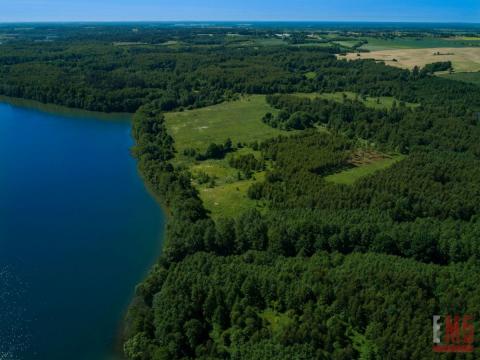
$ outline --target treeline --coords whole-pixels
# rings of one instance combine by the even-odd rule
[[[167,226],[166,243],[163,250],[164,257],[170,261],[178,261],[182,259],[188,254],[192,254],[205,249],[204,241],[214,229],[213,221],[209,217],[195,189],[191,183],[189,174],[174,168],[170,161],[174,155],[173,139],[167,133],[164,122],[164,117],[159,109],[159,104],[154,102],[152,104],[146,105],[138,110],[133,119],[133,134],[136,142],[133,153],[139,162],[139,168],[146,182],[156,195],[160,197],[170,213],[170,218]]]
[[[303,48],[291,46],[273,47],[184,46],[172,47],[145,44],[136,46],[116,46],[112,43],[98,42],[87,36],[76,40],[35,43],[30,41],[21,41],[3,44],[0,56],[0,94],[90,110],[134,112],[141,106],[155,100],[163,111],[207,106],[230,99],[240,93],[267,94],[301,92],[329,92],[351,90],[361,95],[380,96],[394,96],[401,101],[415,102],[435,106],[449,106],[452,112],[463,113],[468,109],[480,109],[480,97],[477,86],[435,78],[422,71],[414,72],[394,68],[367,60],[353,61],[337,60],[329,48]],[[306,127],[303,123],[309,121],[301,116],[295,116],[288,126],[294,128]],[[123,41],[142,39],[142,32],[133,33]],[[199,38],[193,29],[189,35],[182,32],[181,38]],[[115,34],[116,28],[112,26],[110,36],[122,42]],[[306,77],[309,72],[317,74],[314,78]],[[86,34],[95,31],[84,29]],[[161,28],[153,31],[161,33]]]
[[[291,118],[301,113],[304,118],[311,119],[308,128],[318,124],[326,126],[330,129],[339,132],[352,139],[361,138],[377,143],[380,148],[392,149],[405,154],[418,150],[432,149],[445,150],[463,153],[468,152],[480,157],[480,147],[477,140],[480,136],[480,119],[477,112],[470,109],[461,111],[462,98],[459,102],[459,108],[453,108],[448,104],[434,106],[426,106],[422,104],[414,108],[408,107],[403,102],[395,103],[388,109],[379,109],[369,108],[359,101],[345,98],[342,102],[338,102],[319,98],[309,99],[305,97],[289,95],[269,95],[267,100],[272,106],[280,110],[277,116],[265,116],[263,121],[272,126],[288,129]]]
[[[436,72],[443,71],[447,71],[453,69],[452,62],[450,61],[446,61],[444,62],[437,62],[425,65],[421,70],[422,73],[427,74],[433,74]]]
[[[137,291],[150,300],[151,307],[138,301],[131,309],[139,314],[134,325],[135,334],[125,345],[127,355],[132,359],[297,359],[433,359],[438,357],[431,350],[431,314],[457,313],[479,314],[480,293],[476,278],[479,266],[469,263],[444,267],[423,264],[400,258],[374,254],[329,255],[325,253],[318,253],[310,258],[297,257],[291,258],[280,257],[268,252],[248,252],[243,255],[224,257],[203,253],[198,253],[167,269],[161,266],[154,268],[147,280]]]
[[[233,168],[235,168],[243,172],[244,176],[248,179],[252,177],[254,172],[263,171],[266,167],[265,160],[259,160],[252,154],[245,154],[247,155],[242,155],[235,157],[231,157],[229,161],[229,165]]]

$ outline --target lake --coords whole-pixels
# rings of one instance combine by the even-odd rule
[[[133,294],[135,286],[146,274],[160,253],[164,224],[163,212],[145,187],[136,169],[136,163],[129,153],[133,142],[130,133],[130,118],[118,115],[108,116],[36,105],[28,107],[0,100],[0,360],[55,360],[59,359],[88,360],[117,359],[122,319]]]

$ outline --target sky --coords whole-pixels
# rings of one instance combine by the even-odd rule
[[[63,21],[208,21],[216,20],[245,21],[303,21],[386,21],[409,22],[480,22],[480,0],[335,0],[181,0],[11,0],[0,0],[0,22]]]

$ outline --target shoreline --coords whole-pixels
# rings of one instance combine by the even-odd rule
[[[152,268],[158,261],[163,251],[167,224],[171,216],[171,212],[168,208],[165,203],[155,192],[150,182],[148,181],[139,167],[139,161],[135,158],[131,152],[132,147],[136,145],[136,141],[131,133],[133,117],[134,113],[109,113],[87,110],[49,103],[45,103],[35,100],[0,95],[0,104],[6,104],[15,107],[25,108],[43,112],[54,115],[76,118],[80,120],[89,120],[91,119],[109,121],[128,121],[130,124],[130,134],[132,141],[129,151],[129,156],[135,161],[135,170],[147,192],[159,207],[165,218],[164,224],[156,240],[158,245],[158,250],[156,258],[153,263],[146,266],[145,271],[140,280],[131,290],[129,298],[125,301],[127,305],[124,307],[118,320],[117,328],[112,331],[112,343],[111,352],[106,360],[126,360],[123,349],[123,345],[125,341],[124,333],[127,313],[135,297],[135,289],[148,275]]]
[[[6,103],[12,105],[12,106],[23,107],[40,111],[54,115],[66,116],[76,118],[92,118],[109,121],[110,120],[119,120],[132,121],[133,113],[126,113],[116,112],[108,113],[104,112],[87,110],[78,108],[72,108],[67,106],[50,103],[46,103],[36,100],[0,95],[0,103]]]

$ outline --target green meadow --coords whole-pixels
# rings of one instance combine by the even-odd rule
[[[455,73],[449,74],[447,73],[439,75],[441,77],[453,80],[461,81],[478,85],[480,85],[480,72],[458,72],[460,73]]]
[[[231,138],[235,146],[239,142],[247,144],[256,141],[260,141],[280,135],[282,131],[271,127],[265,124],[261,121],[262,117],[268,112],[276,113],[276,110],[269,106],[266,101],[265,96],[261,95],[244,96],[238,101],[225,102],[220,104],[199,109],[178,112],[166,113],[166,122],[168,131],[175,139],[177,150],[181,153],[187,148],[193,148],[204,152],[210,143],[224,143],[227,138]]]
[[[248,190],[256,181],[263,181],[266,172],[260,172],[255,174],[253,179],[247,180],[237,180],[230,183],[216,184],[213,188],[206,185],[197,186],[200,197],[204,204],[205,208],[209,210],[213,219],[217,219],[223,217],[229,217],[234,218],[242,212],[251,208],[258,208],[260,211],[263,206],[262,202],[252,200],[247,196]]]
[[[371,163],[360,165],[344,171],[334,174],[325,177],[325,180],[331,182],[338,184],[350,185],[354,184],[358,180],[372,174],[378,171],[386,169],[405,158],[405,155],[395,155],[389,157],[378,160]]]
[[[256,172],[251,179],[245,179],[240,175],[238,170],[229,166],[229,157],[251,153],[259,159],[260,153],[251,149],[248,145],[256,141],[261,141],[287,133],[264,124],[261,119],[268,112],[274,113],[278,111],[268,105],[264,95],[244,96],[238,100],[199,109],[180,112],[165,113],[168,132],[174,137],[176,150],[178,151],[176,162],[187,167],[192,175],[192,180],[197,189],[202,200],[214,219],[224,216],[234,217],[242,211],[254,207],[262,207],[261,203],[248,198],[247,193],[250,186],[257,181],[262,181],[266,172]],[[225,159],[199,161],[182,155],[185,149],[193,148],[200,152],[204,152],[210,143],[220,144],[225,142],[230,137],[235,147],[238,143],[247,144],[233,153],[227,155]],[[205,173],[213,182],[201,184],[196,180]]]
[[[400,102],[392,97],[372,97],[368,96],[363,98],[356,93],[347,91],[347,92],[321,93],[297,93],[294,95],[305,97],[312,99],[319,98],[341,102],[345,99],[354,100],[360,101],[367,107],[378,109],[388,109],[392,107],[395,101]],[[419,104],[410,103],[406,103],[406,106],[413,108],[414,107],[419,106]]]
[[[419,38],[406,37],[402,38],[385,39],[369,37],[364,39],[369,42],[361,47],[361,49],[372,51],[376,51],[398,49],[409,49],[432,48],[443,48],[441,47],[449,48],[473,47],[480,46],[480,39],[444,38],[423,37]]]
[[[261,153],[248,146],[253,142],[265,140],[288,132],[272,128],[261,121],[266,112],[275,113],[277,110],[268,105],[264,95],[243,96],[239,100],[227,102],[204,108],[179,112],[165,113],[168,132],[174,137],[177,151],[176,163],[187,167],[192,175],[192,181],[197,189],[206,209],[210,211],[213,219],[217,219],[221,217],[234,217],[241,212],[250,208],[257,208],[261,211],[265,204],[248,198],[248,190],[253,183],[264,180],[265,171],[255,173],[251,179],[245,179],[240,172],[229,165],[229,158],[249,154],[253,154],[257,159],[261,158]],[[396,162],[402,160],[403,156],[397,155],[391,157],[381,158],[326,177],[326,181],[350,185],[359,179],[380,170],[387,168]],[[392,108],[395,99],[391,97],[370,97],[362,98],[352,92],[337,92],[335,93],[299,93],[295,95],[307,97],[312,99],[318,97],[340,102],[346,99],[357,99],[369,107],[376,108]],[[184,150],[194,148],[199,153],[204,152],[210,143],[223,144],[227,138],[231,139],[234,145],[241,143],[243,147],[239,148],[233,153],[228,154],[224,159],[199,161],[184,155]],[[199,181],[206,175],[210,181]],[[415,104],[407,104],[407,106],[418,106]]]

